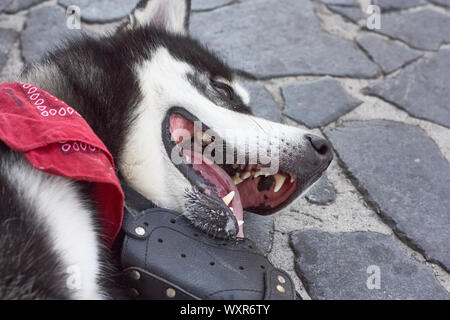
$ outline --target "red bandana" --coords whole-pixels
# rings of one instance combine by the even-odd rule
[[[124,196],[115,172],[113,159],[106,147],[96,135],[87,123],[75,110],[45,91],[29,84],[21,83],[0,83],[0,139],[13,150],[23,153],[32,166],[40,170],[51,174],[76,180],[93,182],[94,199],[99,205],[104,234],[103,239],[110,247],[118,233],[122,222]]]

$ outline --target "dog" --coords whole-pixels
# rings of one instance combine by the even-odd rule
[[[97,39],[86,37],[70,41],[63,47],[49,54],[40,62],[27,67],[21,77],[21,82],[31,84],[44,90],[76,109],[106,146],[113,157],[119,178],[158,206],[181,212],[197,227],[214,236],[228,238],[242,237],[243,210],[265,215],[279,211],[311,186],[328,167],[333,157],[329,142],[303,130],[255,117],[251,114],[249,93],[237,82],[238,75],[213,53],[188,34],[190,0],[142,0],[116,32]],[[0,299],[111,299],[107,284],[112,262],[106,256],[96,212],[87,184],[37,170],[21,155],[0,142]],[[74,266],[82,278],[76,290],[67,287],[68,279],[75,274],[69,270]]]

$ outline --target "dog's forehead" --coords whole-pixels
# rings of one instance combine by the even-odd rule
[[[190,80],[200,91],[205,91],[209,85],[211,80],[219,81],[228,85],[232,88],[241,102],[248,106],[250,101],[250,97],[248,92],[240,83],[236,78],[234,71],[225,64],[216,56],[202,47],[197,47],[195,44],[189,48],[194,50],[190,53],[182,54],[178,51],[162,45],[153,49],[150,61],[152,66],[152,71],[148,70],[150,74],[154,74],[157,68],[160,75],[165,72],[167,77],[173,78],[177,76],[178,80],[185,79]],[[160,70],[163,66],[165,70]]]
[[[221,77],[230,81],[233,79],[233,70],[221,59],[213,52],[205,47],[198,41],[187,36],[183,36],[170,34],[161,39],[161,46],[165,47],[169,51],[172,56],[178,60],[186,62],[196,70],[200,70],[208,74],[212,77]]]

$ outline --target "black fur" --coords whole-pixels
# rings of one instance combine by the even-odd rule
[[[216,237],[224,239],[230,239],[235,237],[238,227],[233,217],[229,212],[222,209],[223,203],[219,198],[206,195],[201,193],[198,189],[194,188],[185,192],[186,198],[185,210],[184,214],[194,225],[202,230],[212,237]]]
[[[232,71],[217,57],[195,40],[185,36],[172,34],[156,27],[148,26],[130,30],[124,27],[116,33],[97,39],[86,36],[68,41],[59,49],[49,54],[39,63],[40,69],[28,65],[23,74],[22,78],[61,99],[80,113],[113,155],[116,164],[120,162],[121,149],[124,145],[127,134],[134,120],[131,116],[142,98],[134,68],[144,61],[150,60],[154,48],[165,47],[174,57],[191,65],[199,72],[207,75],[211,80],[218,77],[232,80]],[[39,221],[36,213],[31,211],[21,199],[16,190],[9,186],[4,176],[0,176],[0,299],[66,299],[72,296],[65,283],[67,278],[62,261],[51,245],[50,233],[43,221]],[[102,289],[117,287],[118,283],[114,278],[117,272],[113,269],[103,271],[99,281]],[[0,161],[6,157],[16,157],[15,161],[25,161],[21,156],[13,152],[0,142]],[[103,266],[113,266],[108,253],[102,252]],[[80,183],[79,191],[88,197],[90,185]],[[190,14],[186,14],[184,23],[187,28]],[[190,1],[187,1],[187,10],[190,10]]]
[[[38,72],[53,72],[41,78],[42,74],[33,74],[33,68],[28,67],[24,72],[23,77],[35,85],[52,94],[76,109],[90,125],[112,154],[117,164],[120,160],[121,149],[128,131],[134,119],[129,117],[142,98],[133,67],[146,60],[151,60],[152,48],[160,46],[167,48],[173,56],[192,65],[198,70],[207,74],[212,78],[219,77],[231,80],[232,72],[215,56],[197,42],[189,38],[170,34],[162,30],[151,27],[143,27],[132,31],[124,30],[99,40],[87,37],[70,41],[56,52],[48,54],[41,64],[45,66]],[[49,232],[43,222],[38,221],[35,213],[31,212],[8,185],[4,177],[0,176],[0,276],[0,299],[66,299],[71,297],[65,283],[67,275],[57,254],[53,251],[49,236]],[[117,273],[113,267],[101,276],[99,282],[106,295],[111,294],[116,297],[123,297],[118,280]],[[114,266],[118,263],[105,262],[111,260],[107,252],[102,252],[104,265]],[[89,195],[89,184],[80,184],[80,190],[84,195]],[[0,159],[11,152],[3,143],[0,152]]]
[[[173,56],[182,61],[186,61],[197,69],[213,77],[221,77],[231,80],[233,72],[218,58],[196,41],[187,37],[170,34],[163,30],[150,27],[143,27],[129,31],[125,30],[99,40],[91,38],[78,39],[68,43],[65,47],[47,56],[45,64],[56,66],[58,74],[54,82],[46,81],[39,83],[38,78],[33,84],[54,95],[76,109],[85,119],[108,148],[117,164],[120,160],[120,151],[133,120],[130,116],[142,97],[133,68],[146,60],[151,60],[152,49],[161,46],[167,48]],[[27,69],[24,75],[26,78],[31,69]]]

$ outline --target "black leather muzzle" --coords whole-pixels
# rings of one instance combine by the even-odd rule
[[[274,267],[249,239],[222,240],[210,237],[196,228],[182,215],[173,211],[154,207],[151,203],[129,187],[124,186],[127,202],[123,224],[124,238],[121,253],[121,259],[126,285],[134,299],[188,299],[271,300],[292,300],[298,298],[292,281],[288,273]]]

